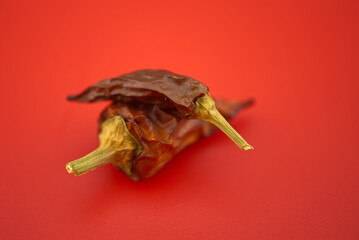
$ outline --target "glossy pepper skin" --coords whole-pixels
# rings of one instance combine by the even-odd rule
[[[191,116],[194,108],[196,99],[205,95],[208,93],[208,87],[200,82],[192,78],[174,73],[166,70],[150,70],[140,70],[113,78],[103,80],[89,87],[79,94],[69,96],[67,100],[82,102],[92,102],[108,100],[112,100],[113,102],[132,103],[139,103],[154,104],[158,105],[161,109],[172,110],[172,112],[178,112],[179,116],[186,118]]]
[[[147,178],[153,175],[159,170],[180,151],[202,138],[210,135],[216,130],[215,126],[205,121],[194,119],[186,120],[163,110],[158,105],[138,104],[134,104],[114,103],[107,107],[101,114],[99,120],[100,126],[105,120],[119,115],[123,117],[130,133],[135,137],[142,147],[142,151],[139,155],[132,158],[131,163],[115,160],[113,164],[124,171],[131,179],[137,180]],[[237,112],[243,108],[250,105],[253,101],[248,101],[241,103],[236,103],[215,99],[216,105],[218,109],[225,118],[229,119],[236,115]]]

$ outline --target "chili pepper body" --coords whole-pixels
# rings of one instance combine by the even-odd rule
[[[195,100],[198,98],[203,96],[208,93],[208,87],[196,80],[192,78],[165,70],[148,70],[140,70],[113,78],[103,80],[91,86],[78,95],[72,95],[68,97],[68,100],[82,102],[94,102],[98,101],[111,100],[115,102],[156,104],[163,109],[170,109],[177,110],[180,115],[185,118],[191,115],[195,106]]]
[[[131,171],[125,171],[131,178],[135,180],[147,178],[153,175],[159,170],[180,151],[199,140],[200,138],[209,136],[216,130],[215,126],[208,122],[197,119],[192,119],[186,120],[163,110],[156,105],[138,104],[132,104],[114,103],[107,107],[101,114],[99,120],[100,126],[108,119],[118,116],[122,116],[130,133],[135,137],[142,147],[142,151],[138,156],[131,159],[131,163],[114,160],[114,165],[123,170],[124,166],[131,166]],[[216,104],[217,108],[226,119],[230,119],[242,108],[250,105],[253,101],[248,101],[241,103],[234,103],[216,99]]]

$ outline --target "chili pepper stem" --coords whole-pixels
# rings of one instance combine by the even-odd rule
[[[138,155],[141,151],[141,147],[136,140],[128,130],[124,121],[120,115],[102,122],[101,131],[99,135],[100,145],[96,150],[81,158],[73,161],[66,164],[66,170],[70,173],[72,173],[77,176],[86,173],[106,164],[113,163],[122,168],[125,172],[129,174],[131,170],[131,161],[133,157]]]
[[[66,168],[69,173],[73,173],[77,176],[85,173],[95,169],[99,167],[109,163],[112,162],[116,151],[109,146],[110,147],[100,147],[95,150],[89,154],[81,158],[71,162],[66,165]]]
[[[215,103],[208,93],[205,96],[201,97],[196,100],[196,105],[194,111],[194,117],[207,121],[213,124],[219,128],[230,138],[242,149],[248,151],[254,148],[248,144],[233,128],[226,120],[218,111],[215,106]]]

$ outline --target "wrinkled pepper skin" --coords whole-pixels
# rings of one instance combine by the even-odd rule
[[[165,70],[139,70],[134,72],[109,79],[103,80],[89,87],[79,94],[68,96],[67,100],[82,102],[92,102],[110,100],[114,102],[131,103],[136,103],[157,104],[161,109],[172,110],[173,114],[177,114],[183,118],[189,118],[192,114],[195,104],[196,99],[207,94],[209,90],[207,86],[196,80],[186,76],[181,75]]]
[[[137,103],[127,104],[117,102],[110,105],[101,113],[99,120],[100,126],[102,122],[109,118],[112,118],[119,115],[123,117],[130,132],[142,146],[142,153],[131,160],[131,172],[127,173],[129,177],[135,180],[145,179],[153,175],[165,165],[168,161],[172,159],[174,155],[189,145],[192,144],[201,138],[212,134],[217,128],[212,124],[202,120],[194,119],[186,120],[170,112],[166,112],[157,105],[141,104]],[[239,110],[251,104],[252,100],[241,103],[236,103],[215,99],[217,108],[223,116],[227,119],[234,117]],[[123,169],[125,163],[115,160],[114,165],[118,168]]]
[[[232,127],[227,120],[235,115],[241,108],[250,105],[251,101],[240,103],[233,103],[221,100],[213,100],[209,93],[208,87],[195,79],[165,70],[140,70],[109,79],[103,80],[89,87],[79,94],[69,96],[67,100],[88,103],[100,101],[113,101],[102,113],[99,120],[100,127],[99,140],[99,147],[92,152],[83,157],[65,164],[67,171],[76,175],[80,175],[93,170],[108,163],[112,163],[116,167],[123,170],[129,177],[135,180],[145,179],[153,175],[179,152],[202,137],[208,136],[218,128],[222,130],[237,146],[246,151],[253,149]]]

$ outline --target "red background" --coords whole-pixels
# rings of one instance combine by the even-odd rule
[[[359,239],[358,122],[358,76],[358,1],[181,1],[2,1],[0,9],[1,149],[0,186],[0,239]],[[97,146],[97,116],[107,103],[85,105],[66,102],[66,96],[102,79],[144,68],[163,68],[198,79],[210,87],[212,95],[232,99],[256,98],[256,105],[237,116],[232,123],[256,150],[249,152],[242,151],[223,134],[219,132],[182,152],[160,172],[150,179],[136,183],[109,165],[80,177],[69,175],[65,169],[65,163],[84,155]]]

